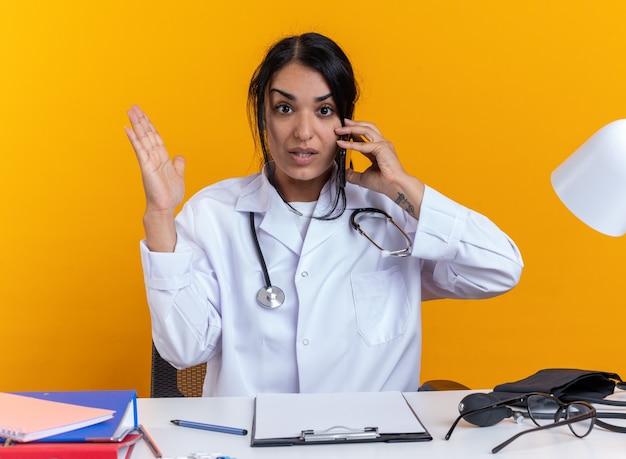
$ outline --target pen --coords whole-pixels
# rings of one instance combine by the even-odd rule
[[[171,424],[172,423],[178,426],[205,430],[223,433],[227,433],[237,435],[241,435],[245,436],[248,433],[246,429],[235,428],[231,427],[222,426],[182,420],[171,420]]]
[[[158,447],[154,441],[145,429],[143,425],[139,425],[137,430],[141,435],[146,442],[149,448],[155,457],[156,458],[163,458],[162,454]]]

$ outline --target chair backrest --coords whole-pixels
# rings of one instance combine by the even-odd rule
[[[201,397],[206,369],[206,363],[179,370],[175,368],[161,357],[153,343],[152,348],[151,389],[151,397],[155,398],[174,397]]]

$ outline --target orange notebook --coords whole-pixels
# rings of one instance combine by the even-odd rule
[[[70,431],[92,425],[110,419],[116,411],[89,407],[40,399],[8,393],[0,393],[0,437],[6,438],[20,442],[27,442]]]

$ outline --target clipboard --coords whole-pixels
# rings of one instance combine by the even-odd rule
[[[412,442],[433,440],[431,436],[401,392],[397,391],[381,392],[282,394],[258,394],[255,399],[251,438],[251,447],[308,445],[321,444],[342,444],[372,442]]]

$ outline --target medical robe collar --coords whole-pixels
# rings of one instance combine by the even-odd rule
[[[266,174],[267,166],[264,166],[263,172],[256,174],[252,180],[244,187],[239,197],[235,206],[236,211],[243,212],[266,213],[272,204],[279,204],[291,211],[282,199],[274,187],[269,181]],[[362,194],[358,192],[357,186],[348,183],[346,186],[346,192],[347,210],[365,207],[368,205]],[[334,194],[334,186],[335,174],[333,174],[333,178],[325,184],[322,190],[316,212],[318,214],[324,214],[331,204],[331,189]],[[321,207],[325,202],[326,208]]]

